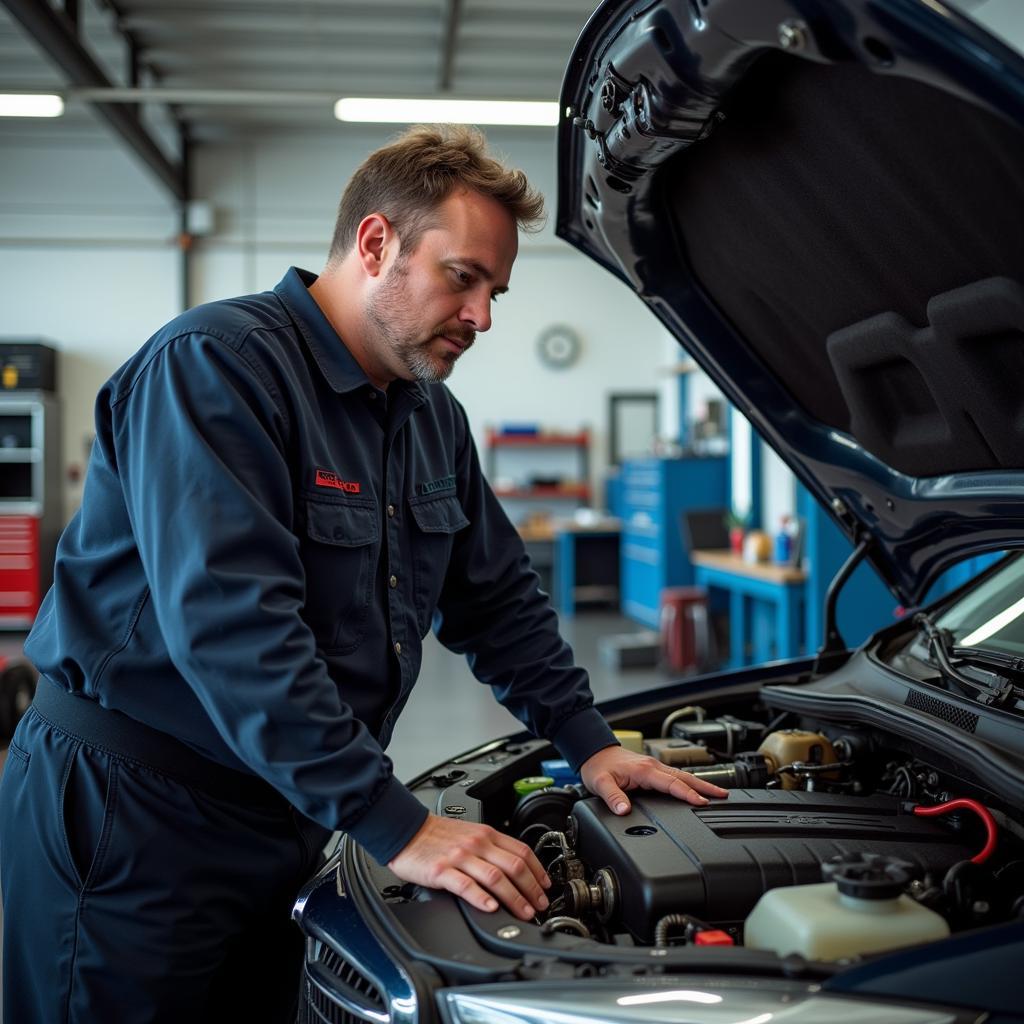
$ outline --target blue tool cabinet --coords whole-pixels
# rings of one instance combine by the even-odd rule
[[[620,574],[621,606],[623,614],[651,628],[658,628],[660,616],[660,593],[664,587],[689,585],[695,580],[681,530],[681,515],[688,509],[724,508],[728,505],[728,459],[724,457],[664,459],[649,458],[624,461],[621,473],[621,518]]]

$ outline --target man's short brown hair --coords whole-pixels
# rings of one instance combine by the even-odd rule
[[[494,199],[507,209],[524,231],[539,228],[544,211],[543,196],[530,186],[523,171],[506,167],[488,154],[485,137],[478,129],[461,125],[421,125],[410,128],[386,146],[372,153],[355,172],[342,195],[330,251],[329,262],[341,261],[354,244],[359,223],[370,213],[378,212],[387,217],[399,238],[402,254],[412,251],[430,223],[432,213],[455,189],[463,187]]]

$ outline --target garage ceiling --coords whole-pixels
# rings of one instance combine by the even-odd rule
[[[66,137],[95,132],[99,121],[134,149],[177,199],[187,195],[187,176],[181,159],[184,138],[197,143],[255,133],[297,130],[340,130],[333,116],[333,101],[343,96],[435,97],[557,100],[564,69],[575,40],[600,0],[53,0],[0,0],[0,91],[59,90],[68,98],[65,116],[49,123],[0,118],[0,140],[16,141],[44,134]],[[1021,18],[1022,0],[951,0],[984,22],[991,11],[995,28],[1009,35]]]
[[[77,6],[78,38],[116,86],[130,85],[129,63],[134,49],[139,85],[163,89],[196,90],[195,101],[176,103],[175,114],[198,140],[257,129],[332,126],[332,99],[347,95],[528,99],[556,100],[569,51],[598,0],[325,0],[76,0],[67,0],[55,15],[70,24]],[[16,15],[26,5],[53,9],[45,0],[0,0],[0,91],[70,85]],[[213,102],[213,90],[230,90],[225,102]],[[68,116],[81,104],[71,100]]]

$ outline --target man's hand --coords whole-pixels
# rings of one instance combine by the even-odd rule
[[[699,807],[708,803],[707,796],[726,798],[728,791],[677,768],[665,764],[652,757],[638,754],[618,746],[601,749],[581,765],[581,777],[588,790],[603,799],[615,814],[623,815],[630,811],[630,802],[624,790],[638,788],[658,790]]]
[[[528,846],[485,825],[430,815],[409,843],[389,862],[388,867],[403,880],[430,887],[450,891],[480,910],[495,911],[500,902],[523,921],[532,919],[537,911],[546,909],[548,901],[543,892],[551,883],[540,863]]]

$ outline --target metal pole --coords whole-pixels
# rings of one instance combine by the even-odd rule
[[[183,312],[193,305],[191,281],[193,236],[189,233],[188,216],[188,206],[191,196],[191,142],[186,129],[182,128],[180,136],[181,144],[181,163],[185,194],[179,205],[180,303]]]

